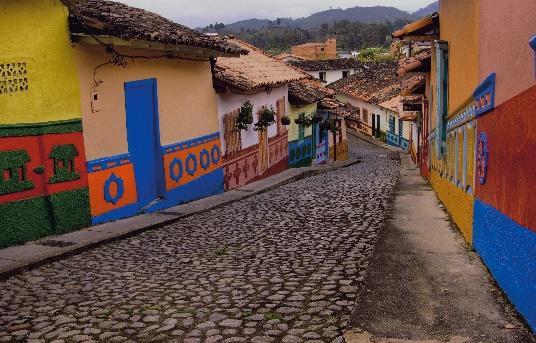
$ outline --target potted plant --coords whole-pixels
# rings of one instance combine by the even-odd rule
[[[236,126],[238,130],[247,130],[249,125],[253,124],[253,107],[252,103],[248,100],[246,100],[241,107],[236,122]]]
[[[303,113],[302,112],[296,120],[295,118],[295,123],[299,125],[304,125],[302,126],[308,127],[312,126],[313,122],[313,117],[311,116],[307,116]]]
[[[282,125],[283,125],[287,126],[291,124],[291,120],[290,119],[288,116],[282,116],[280,120]]]
[[[259,117],[257,123],[255,123],[255,131],[260,131],[268,127],[276,122],[275,117],[276,114],[274,109],[272,105],[270,108],[263,108],[259,113]]]

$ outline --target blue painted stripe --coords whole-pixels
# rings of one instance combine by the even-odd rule
[[[474,247],[490,270],[499,285],[505,292],[520,314],[525,318],[532,330],[536,330],[536,233],[520,225],[496,209],[476,198],[474,210],[474,231],[473,235]]]
[[[165,198],[146,209],[146,212],[154,212],[185,203],[193,201],[210,196],[223,193],[224,191],[224,172],[222,167],[216,170],[186,184],[171,190],[166,193]]]
[[[476,102],[478,103],[480,99],[485,98],[486,94],[490,93],[490,103],[483,106],[479,108],[478,105],[475,109],[475,114],[477,117],[486,113],[492,110],[495,106],[495,92],[496,74],[492,73],[477,87],[473,93],[473,98],[474,96]]]
[[[132,163],[131,155],[128,153],[126,154],[118,155],[89,161],[86,163],[87,169],[89,173],[108,169],[113,168],[118,166]]]
[[[162,153],[167,154],[178,151],[186,150],[212,141],[219,139],[221,133],[218,132],[194,138],[189,140],[168,145],[162,147]]]

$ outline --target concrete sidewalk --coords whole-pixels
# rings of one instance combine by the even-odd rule
[[[439,342],[462,343],[472,342],[493,343],[514,343],[535,342],[534,338],[497,287],[479,257],[466,245],[458,231],[454,228],[430,186],[419,174],[418,168],[412,163],[409,156],[401,154],[401,174],[392,214],[385,226],[376,247],[367,278],[354,309],[346,339],[348,343],[398,343],[421,342],[432,343]]]
[[[358,159],[345,161],[333,162],[324,166],[289,169],[281,173],[247,185],[238,189],[150,214],[144,214],[129,218],[99,225],[60,235],[48,237],[22,245],[0,249],[0,280],[21,272],[64,257],[82,252],[99,245],[111,242],[149,230],[159,228],[195,214],[219,207],[259,194],[289,183],[308,177],[325,173],[350,166],[361,161]]]

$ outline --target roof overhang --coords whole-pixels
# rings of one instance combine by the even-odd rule
[[[79,33],[71,33],[71,38],[74,43],[79,43],[89,45],[100,45],[104,44],[116,47],[127,47],[137,49],[150,50],[164,52],[168,53],[172,56],[204,60],[215,57],[239,57],[239,54],[231,54],[217,51],[205,48],[182,45],[166,44],[142,40],[134,40],[128,41],[116,37],[105,35],[92,36],[90,35]]]
[[[392,37],[406,41],[431,41],[439,39],[439,13],[435,13],[408,24],[401,29],[396,31],[392,33]]]

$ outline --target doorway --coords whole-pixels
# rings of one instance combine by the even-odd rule
[[[128,146],[134,168],[139,208],[143,208],[164,194],[163,164],[160,149],[160,143],[158,117],[157,84],[155,79],[148,79],[139,81],[127,82],[124,84],[125,96],[126,118]]]

